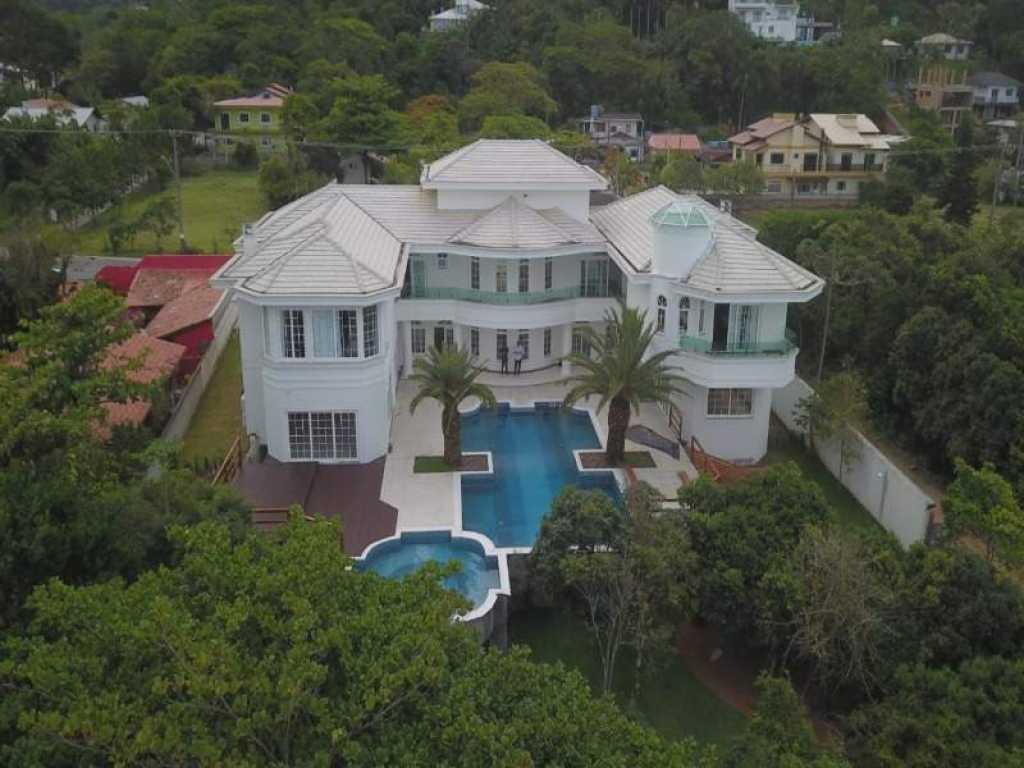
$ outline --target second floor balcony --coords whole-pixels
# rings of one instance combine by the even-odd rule
[[[681,351],[706,355],[724,357],[779,356],[788,356],[796,352],[798,348],[795,335],[792,330],[786,329],[783,339],[767,341],[735,341],[731,342],[685,335],[679,336],[679,347]]]
[[[612,286],[604,285],[582,286],[578,285],[546,290],[521,292],[506,292],[488,291],[456,287],[439,287],[417,286],[412,287],[402,296],[406,299],[456,300],[499,305],[530,305],[581,298],[609,298],[617,295]]]

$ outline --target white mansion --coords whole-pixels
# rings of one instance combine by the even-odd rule
[[[564,355],[584,350],[578,327],[599,324],[619,300],[647,310],[658,331],[657,347],[674,349],[689,384],[669,416],[681,439],[694,435],[708,452],[735,461],[758,461],[766,450],[772,389],[792,381],[797,350],[786,330],[787,304],[814,299],[824,281],[756,241],[754,230],[701,199],[658,187],[592,210],[589,193],[606,188],[606,179],[540,141],[480,140],[424,167],[419,186],[330,184],[246,226],[233,259],[213,277],[213,285],[230,290],[239,307],[246,430],[279,461],[368,462],[387,454],[398,383],[430,345],[466,346],[482,364],[495,369],[499,348],[522,342],[528,351],[523,371],[545,371],[551,379],[570,374]]]

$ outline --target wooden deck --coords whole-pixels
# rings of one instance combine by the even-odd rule
[[[243,462],[232,484],[254,508],[254,524],[266,530],[287,521],[287,509],[293,505],[300,505],[308,517],[323,517],[337,520],[341,525],[345,552],[351,555],[359,555],[372,542],[395,534],[398,510],[380,500],[380,492],[385,462],[383,458],[368,464],[352,465],[323,465],[310,462],[284,463],[269,458],[261,463]]]

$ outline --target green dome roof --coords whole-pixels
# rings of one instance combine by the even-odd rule
[[[711,223],[705,213],[695,206],[691,204],[679,201],[673,201],[655,212],[650,219],[655,226],[690,227],[698,227],[711,228]]]

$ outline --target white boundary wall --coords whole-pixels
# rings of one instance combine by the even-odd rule
[[[223,299],[214,314],[214,338],[201,359],[200,363],[185,388],[175,410],[162,432],[161,437],[167,440],[181,440],[188,428],[206,388],[216,369],[217,363],[232,334],[238,319],[238,306],[234,303]]]
[[[905,548],[926,538],[931,507],[936,503],[861,433],[856,432],[862,444],[861,458],[844,469],[841,482],[883,527],[894,534]],[[812,394],[814,389],[797,376],[788,386],[773,391],[772,410],[792,432],[803,437],[804,430],[795,424],[794,410],[799,400]],[[818,456],[833,475],[839,479],[840,454],[838,440],[823,441],[816,438],[815,445]]]

